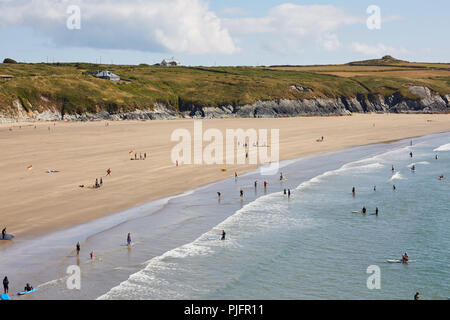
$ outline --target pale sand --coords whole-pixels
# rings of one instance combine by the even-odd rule
[[[0,139],[1,155],[0,170],[2,182],[0,186],[0,228],[6,226],[8,233],[13,233],[18,238],[28,238],[80,224],[136,206],[155,199],[177,194],[216,181],[232,177],[236,170],[239,174],[257,167],[256,165],[181,165],[177,168],[171,161],[171,150],[178,143],[169,141],[174,129],[185,128],[193,132],[193,120],[170,120],[166,121],[133,121],[111,122],[106,127],[105,122],[75,123],[37,123],[37,128],[32,124],[0,124]],[[223,132],[227,129],[252,128],[280,129],[280,156],[282,160],[354,146],[377,143],[442,132],[450,131],[450,114],[418,115],[375,114],[340,117],[309,117],[270,119],[227,119],[203,120],[203,129],[216,128]],[[147,161],[130,161],[129,150],[147,153]],[[92,186],[96,178],[103,177],[104,185],[100,189],[80,188],[79,185]],[[112,170],[111,176],[105,177],[108,167]],[[323,143],[315,141],[322,136],[326,137]],[[59,170],[59,173],[46,173],[47,170]],[[26,170],[29,165],[33,166],[33,170]],[[228,168],[225,173],[220,168]]]

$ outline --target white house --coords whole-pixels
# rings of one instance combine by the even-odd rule
[[[179,66],[180,64],[181,63],[173,58],[170,59],[166,59],[162,60],[163,61],[159,64],[162,66]]]
[[[104,71],[98,72],[96,75],[96,77],[109,80],[112,81],[120,81],[120,77],[117,75],[109,71],[105,70]]]

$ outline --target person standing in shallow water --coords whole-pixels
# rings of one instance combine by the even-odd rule
[[[77,256],[79,256],[80,250],[80,244],[81,243],[77,242],[76,247],[76,252]]]
[[[9,291],[9,281],[7,277],[5,275],[5,278],[3,280],[4,294],[7,294]]]
[[[221,240],[225,240],[225,238],[226,234],[224,230],[222,230]]]

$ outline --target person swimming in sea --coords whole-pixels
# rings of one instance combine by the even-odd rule
[[[409,257],[407,253],[405,252],[402,256],[402,263],[407,263],[409,259]]]

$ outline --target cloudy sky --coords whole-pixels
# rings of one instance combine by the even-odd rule
[[[174,57],[186,65],[263,65],[286,64],[320,64],[341,63],[379,57],[388,54],[401,59],[417,61],[450,62],[450,43],[447,38],[450,27],[450,2],[442,0],[426,1],[345,0],[333,1],[222,0],[0,0],[0,58],[10,57],[20,61],[33,62],[81,61],[123,64],[156,63],[166,57]]]

